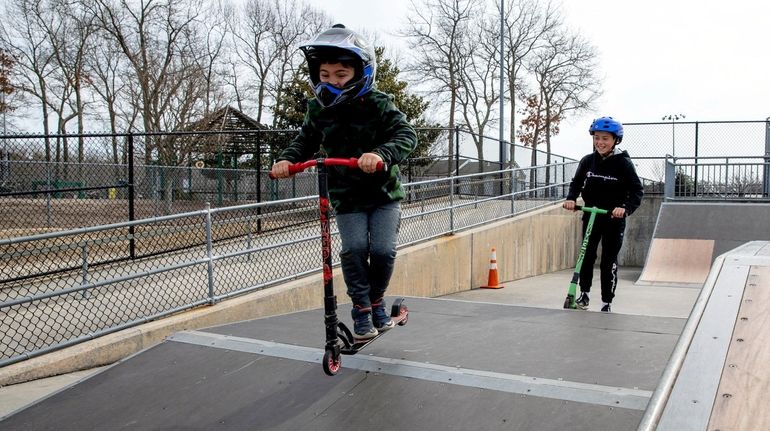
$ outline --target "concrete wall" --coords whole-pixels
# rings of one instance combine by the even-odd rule
[[[640,206],[627,220],[623,246],[620,251],[618,258],[618,264],[621,266],[628,266],[643,267],[646,261],[647,252],[648,252],[660,210],[663,200],[663,196],[645,196]]]
[[[574,267],[580,243],[580,214],[563,211],[558,203],[549,207],[509,219],[496,222],[400,250],[388,295],[434,297],[477,288],[487,283],[491,248],[496,247],[500,282],[509,281]],[[141,350],[151,347],[177,331],[203,328],[262,317],[322,307],[323,287],[320,275],[316,274],[304,278],[224,301],[213,306],[203,307],[160,320],[111,334],[45,355],[0,368],[0,386],[17,383],[113,363]],[[342,317],[347,318],[347,299],[341,274],[337,268],[333,281],[337,292]],[[640,236],[647,227],[638,228]]]

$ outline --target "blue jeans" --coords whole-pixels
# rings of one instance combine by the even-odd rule
[[[370,211],[339,214],[335,218],[340,233],[341,243],[340,261],[344,279],[347,286],[347,293],[354,305],[364,308],[370,307],[372,302],[382,298],[388,286],[393,270],[396,254],[397,235],[400,227],[401,211],[399,202],[389,202]]]

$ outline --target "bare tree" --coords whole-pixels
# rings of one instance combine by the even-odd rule
[[[38,101],[41,111],[43,131],[45,136],[45,160],[52,161],[49,121],[50,114],[49,105],[49,85],[48,81],[55,69],[54,54],[41,19],[43,15],[43,1],[13,0],[4,4],[3,16],[2,35],[1,39],[2,47],[13,59],[17,67],[12,70],[12,81],[15,87],[22,93]]]
[[[232,32],[232,24],[235,11],[231,4],[219,0],[209,4],[204,15],[203,36],[202,44],[203,54],[199,58],[199,67],[204,73],[205,84],[203,113],[206,115],[228,104],[224,91],[226,86],[224,77],[226,51],[231,48],[228,44],[229,36]]]
[[[521,74],[525,61],[543,40],[546,35],[562,25],[562,20],[550,1],[544,4],[535,0],[505,1],[504,22],[505,62],[506,90],[510,96],[509,113],[510,122],[509,131],[509,141],[515,141],[517,88],[521,87],[522,78]]]
[[[236,44],[235,51],[241,63],[233,69],[243,68],[248,71],[250,78],[236,91],[239,95],[254,93],[253,102],[257,105],[255,119],[259,122],[263,122],[263,117],[270,104],[281,100],[282,83],[291,76],[301,61],[296,49],[297,45],[330,25],[328,18],[322,13],[295,0],[248,0],[244,8],[243,18],[238,25],[235,34]]]
[[[75,3],[64,0],[51,0],[48,5],[48,10],[44,12],[52,18],[44,20],[44,25],[53,53],[53,57],[56,67],[54,86],[58,91],[58,100],[50,100],[49,105],[58,115],[57,132],[63,135],[61,139],[63,144],[63,161],[68,161],[68,150],[67,123],[72,120],[77,120],[78,143],[77,156],[78,163],[82,163],[85,157],[84,128],[84,119],[86,107],[86,88],[88,81],[86,74],[86,58],[92,54],[92,36],[94,32],[93,16]]]
[[[15,90],[11,82],[11,76],[15,62],[5,49],[0,48],[0,95],[2,98],[0,101],[0,112],[3,116],[3,133],[6,134],[6,114],[17,108],[11,103],[11,95],[14,94]]]
[[[242,19],[237,23],[234,33],[235,41],[234,45],[236,54],[240,60],[240,64],[234,68],[242,67],[248,71],[251,79],[246,79],[238,90],[246,94],[254,94],[253,99],[256,104],[256,121],[261,123],[264,101],[266,95],[267,79],[272,65],[277,59],[277,55],[271,42],[270,31],[275,27],[276,13],[269,0],[248,0],[241,15]],[[237,76],[239,71],[234,71],[233,75]],[[239,109],[244,110],[242,105]]]
[[[122,130],[132,130],[134,115],[130,115],[121,123],[121,102],[129,99],[129,82],[122,77],[126,75],[125,68],[128,66],[115,41],[111,39],[104,39],[94,50],[92,55],[87,60],[87,65],[91,79],[93,90],[101,102],[97,106],[106,112],[106,119],[109,131],[113,134],[111,138],[110,153],[113,164],[123,163],[124,159],[119,150],[120,144],[116,135],[120,132],[119,125],[122,125]],[[131,109],[132,104],[124,104],[130,111],[137,113],[137,109]]]
[[[409,44],[413,51],[414,62],[407,70],[415,77],[417,82],[430,85],[433,93],[440,96],[448,97],[449,101],[448,113],[449,117],[448,126],[454,128],[459,93],[462,86],[462,72],[460,64],[463,57],[462,47],[467,46],[464,41],[474,29],[469,28],[471,17],[483,10],[483,6],[480,0],[422,0],[420,4],[412,3],[407,26],[401,34],[409,39]],[[450,133],[448,153],[449,167],[454,153],[454,136]]]
[[[558,123],[570,114],[578,113],[589,109],[593,103],[601,94],[601,80],[596,76],[597,66],[597,50],[579,35],[560,32],[551,32],[545,45],[539,49],[531,64],[531,69],[538,84],[540,97],[542,104],[547,158],[546,163],[550,163],[552,133],[557,130],[552,122]]]
[[[310,6],[298,4],[294,1],[289,2],[274,0],[277,12],[277,27],[272,35],[277,54],[277,60],[274,65],[274,72],[268,82],[269,93],[274,103],[273,112],[283,109],[279,104],[287,102],[283,96],[284,83],[290,79],[303,60],[297,48],[299,44],[309,39],[320,32],[331,27],[331,22],[326,14]],[[274,116],[271,124],[275,127],[278,119]],[[285,6],[279,7],[279,3]]]
[[[147,0],[137,3],[124,0],[92,0],[83,3],[91,6],[102,30],[115,41],[130,65],[132,72],[131,80],[136,89],[144,131],[149,132],[184,129],[192,117],[201,115],[196,102],[202,102],[205,92],[199,58],[202,48],[198,38],[200,34],[199,17],[203,9],[200,0]],[[148,139],[145,143],[145,162],[151,163],[153,152],[165,163],[175,165],[183,161],[174,145],[164,148]]]
[[[477,157],[479,161],[484,160],[484,134],[487,127],[495,120],[494,113],[500,96],[497,90],[499,86],[499,51],[498,44],[494,42],[499,40],[499,31],[497,21],[483,15],[472,20],[470,25],[477,30],[470,32],[461,45],[460,69],[460,89],[457,96],[462,115],[466,125],[469,129],[477,151]],[[483,163],[478,163],[479,172],[483,172]]]

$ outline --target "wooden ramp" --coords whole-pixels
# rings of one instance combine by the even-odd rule
[[[658,283],[667,284],[700,284],[704,283],[708,275],[713,260],[714,240],[654,238],[651,244],[646,263],[638,282],[654,284]]]
[[[659,212],[643,271],[637,283],[644,284],[701,285],[705,282],[711,266],[715,258],[750,241],[770,241],[770,205],[763,203],[715,202],[664,202]]]
[[[735,429],[740,430],[770,430],[770,412],[767,408],[768,394],[770,394],[770,357],[770,315],[767,311],[770,306],[770,266],[753,266],[750,268],[729,348],[725,364],[709,422],[708,429],[719,430]],[[766,246],[762,252],[767,258],[765,265],[770,265],[770,246]]]
[[[643,431],[762,430],[770,430],[770,411],[766,408],[770,389],[770,317],[770,241],[753,241],[717,258],[667,367],[639,428]]]

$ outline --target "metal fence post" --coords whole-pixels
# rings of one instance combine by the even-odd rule
[[[256,138],[257,142],[257,165],[256,188],[256,202],[261,204],[262,200],[261,198],[262,182],[261,174],[262,172],[262,155],[261,130],[257,130]],[[257,218],[257,233],[262,233],[261,211],[261,207],[256,208]],[[271,159],[272,163],[273,153],[271,150],[268,155]],[[265,168],[269,170],[273,166],[269,165]]]
[[[676,174],[676,170],[675,163],[673,158],[666,157],[665,164],[665,173],[664,192],[664,196],[665,200],[669,200],[674,198],[675,190]]]
[[[211,207],[209,202],[205,202],[205,213],[206,211],[205,220],[206,241],[207,259],[207,271],[208,293],[209,305],[214,305],[214,273],[213,250],[213,235],[212,228]]]
[[[698,196],[698,184],[699,180],[698,175],[698,164],[699,142],[699,123],[697,120],[695,123],[695,148],[694,171],[694,185],[693,196]]]
[[[47,161],[45,165],[46,167],[46,187],[47,191],[46,196],[46,227],[51,229],[51,213],[52,209],[51,198],[51,191],[52,187],[50,161]]]
[[[454,179],[454,176],[460,176],[460,154],[459,133],[460,129],[459,126],[455,126],[455,172],[453,176],[451,173],[451,169],[449,168],[451,165],[451,161],[448,160],[448,176]],[[459,194],[460,190],[459,189],[459,183],[457,193]]]
[[[459,126],[455,126],[455,132],[454,130],[455,136],[455,175],[460,175],[460,154],[459,133],[460,129]],[[450,172],[447,173],[451,176]]]
[[[127,145],[128,187],[128,218],[129,222],[133,222],[135,219],[135,183],[134,147],[134,137],[133,133],[129,133],[127,137]],[[136,248],[135,239],[135,227],[133,223],[128,227],[129,233],[129,255],[132,260],[135,259]]]
[[[765,164],[763,168],[765,173],[764,178],[764,183],[762,186],[762,193],[766,198],[770,196],[770,117],[765,118]]]

